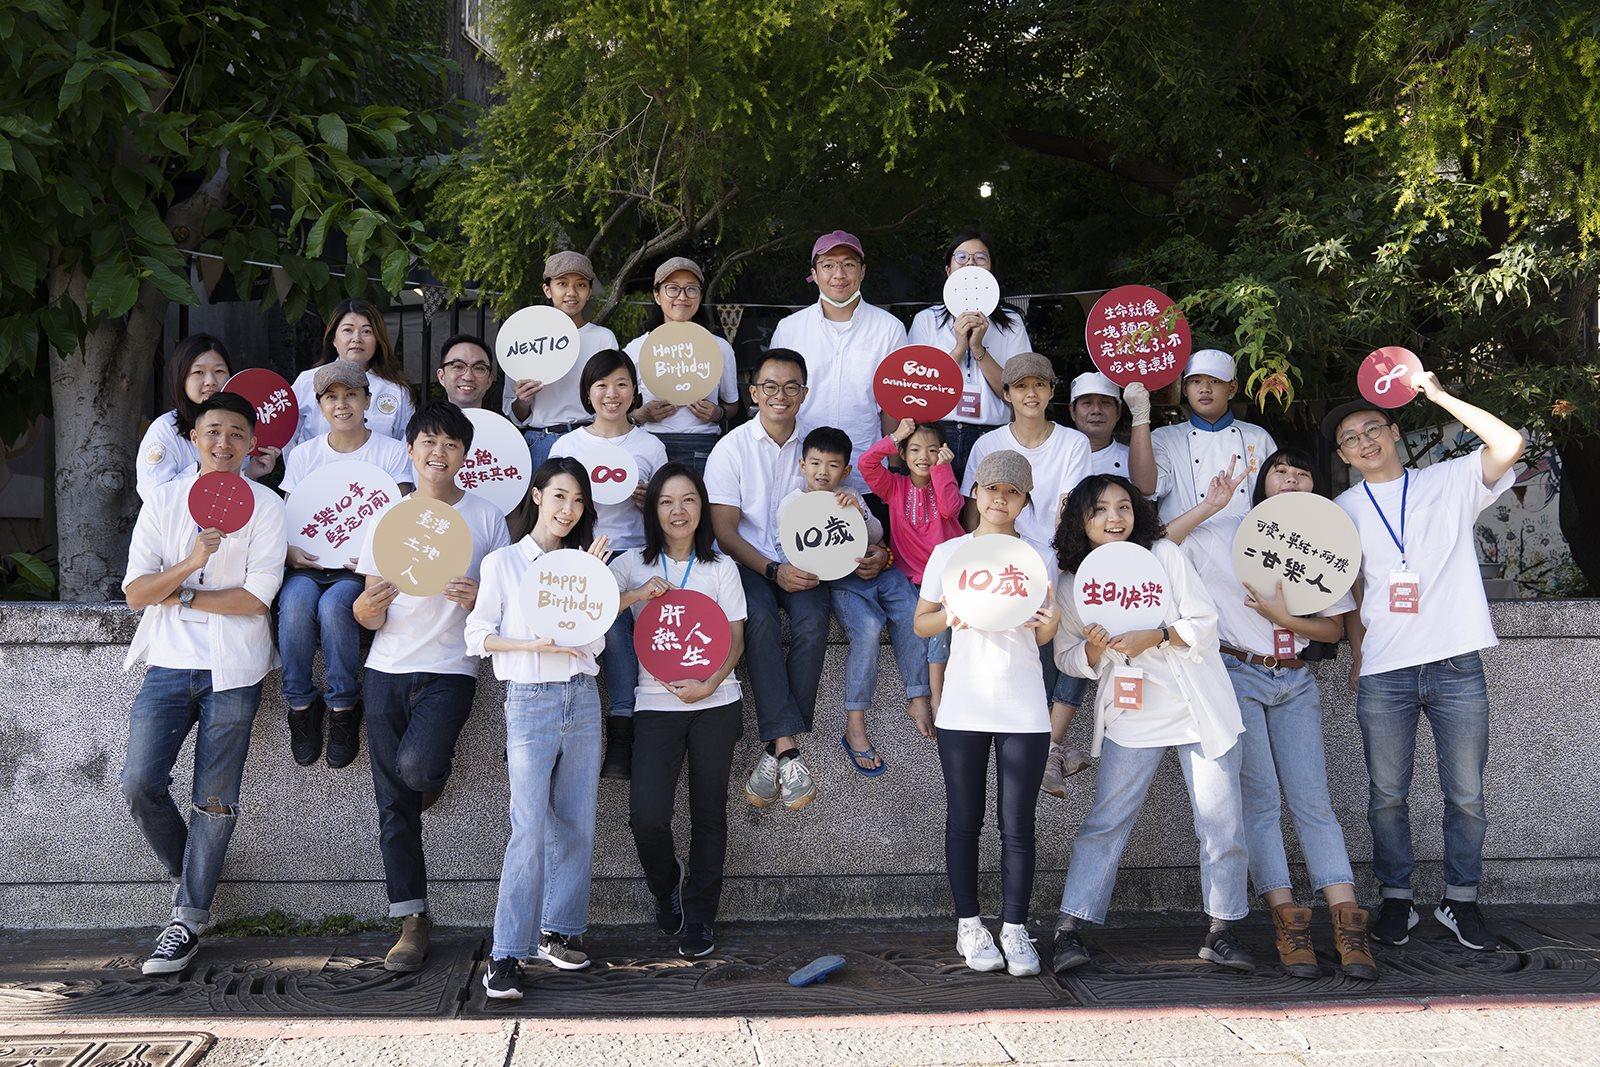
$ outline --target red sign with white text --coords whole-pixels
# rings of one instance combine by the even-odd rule
[[[644,604],[634,626],[634,648],[641,666],[653,677],[662,682],[689,680],[704,681],[712,676],[726,660],[732,646],[731,626],[720,606],[709,596],[692,590],[676,589]]]
[[[258,448],[282,448],[291,440],[298,426],[299,412],[297,400],[289,383],[275,372],[262,368],[253,368],[238,372],[228,379],[222,390],[241,396],[255,409],[257,420],[255,434]]]
[[[874,397],[881,410],[896,422],[908,417],[919,423],[938,421],[955,409],[962,393],[963,381],[960,369],[948,353],[930,345],[907,345],[892,352],[878,364],[873,390]]]
[[[1096,368],[1121,388],[1138,381],[1154,392],[1179,378],[1191,352],[1191,330],[1181,310],[1164,293],[1146,286],[1130,285],[1111,289],[1096,302],[1089,314],[1085,331],[1087,350]]]

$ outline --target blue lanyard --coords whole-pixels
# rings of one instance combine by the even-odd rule
[[[696,557],[691,553],[682,581],[678,586],[681,590],[686,587]],[[664,578],[670,586],[672,584],[667,569],[667,559],[664,550],[661,556],[661,564]]]
[[[1390,536],[1400,552],[1402,570],[1406,565],[1406,553],[1404,541],[1409,480],[1409,468],[1403,475],[1402,504],[1400,519],[1400,532],[1398,536],[1373,495],[1368,484],[1363,480],[1363,487]]]

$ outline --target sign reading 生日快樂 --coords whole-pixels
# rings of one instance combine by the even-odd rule
[[[488,501],[504,514],[516,508],[527,495],[532,475],[531,451],[521,432],[504,416],[480,407],[462,410],[474,426],[472,445],[455,481],[458,486]]]
[[[1074,599],[1080,618],[1085,625],[1099,624],[1114,637],[1134,630],[1155,628],[1161,625],[1172,596],[1166,571],[1152,551],[1128,542],[1113,542],[1096,547],[1087,555],[1074,576]]]
[[[547,305],[535,305],[520,309],[508,318],[500,328],[495,343],[497,360],[510,381],[535,380],[548,383],[558,380],[572,370],[579,357],[581,347],[577,328],[567,314]]]
[[[323,567],[340,567],[346,559],[358,557],[367,527],[401,496],[394,477],[375,464],[356,460],[344,460],[328,464],[313,471],[297,484],[285,502],[288,544],[316,557]]]
[[[944,599],[953,615],[968,626],[982,631],[1001,631],[1015,628],[1030,619],[1043,603],[1048,591],[1048,570],[1038,552],[1020,538],[1001,535],[976,536],[951,554],[942,574]]]
[[[221,390],[243,397],[255,409],[257,420],[255,431],[257,448],[282,448],[291,440],[298,427],[299,415],[298,403],[289,382],[276,373],[266,368],[250,368],[231,375]]]
[[[602,638],[616,619],[620,598],[619,589],[614,576],[604,562],[589,552],[576,549],[561,549],[539,556],[529,567],[521,582],[519,593],[535,637],[552,639],[560,647],[576,648]]]
[[[1238,580],[1270,598],[1281,580],[1287,611],[1296,616],[1312,615],[1332,605],[1352,587],[1360,571],[1361,549],[1357,528],[1346,512],[1331,500],[1308,492],[1288,492],[1268,498],[1245,515],[1233,539],[1233,563]]]
[[[732,647],[732,628],[722,608],[710,597],[694,590],[675,589],[643,605],[635,622],[633,644],[641,666],[653,677],[665,683],[687,680],[705,681],[723,665]]]
[[[471,562],[473,541],[470,528],[461,514],[448,504],[412,495],[390,506],[379,519],[372,533],[374,562],[381,576],[406,594],[422,597],[440,594],[451,581],[466,574]]]
[[[713,335],[695,322],[668,322],[650,332],[641,343],[637,367],[642,383],[654,397],[682,407],[714,395],[719,385],[723,369],[723,354]]]
[[[1087,349],[1095,367],[1121,388],[1138,381],[1154,392],[1180,377],[1191,350],[1191,332],[1183,313],[1172,300],[1158,290],[1146,286],[1130,285],[1113,288],[1096,301],[1088,316],[1085,331]]]

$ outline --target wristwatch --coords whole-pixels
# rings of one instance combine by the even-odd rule
[[[182,609],[191,607],[196,593],[194,589],[185,587],[180,590],[178,596],[179,605]]]
[[[1160,648],[1167,648],[1170,644],[1170,632],[1167,626],[1160,626],[1161,640],[1157,647]]]
[[[766,580],[774,582],[777,580],[778,571],[781,564],[777,561],[772,561],[767,564],[764,572]]]

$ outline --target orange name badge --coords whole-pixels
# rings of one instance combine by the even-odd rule
[[[955,414],[965,417],[975,418],[980,417],[981,409],[981,392],[975,391],[963,391],[955,409]]]
[[[1420,580],[1417,575],[1408,571],[1391,571],[1389,586],[1390,601],[1389,608],[1390,613],[1416,614],[1419,612],[1420,598]]]
[[[1297,652],[1295,635],[1292,630],[1281,628],[1274,628],[1272,632],[1273,638],[1273,657],[1280,660],[1295,658]]]
[[[1121,711],[1142,710],[1143,700],[1144,672],[1138,668],[1124,667],[1116,670],[1113,676],[1113,706]]]

